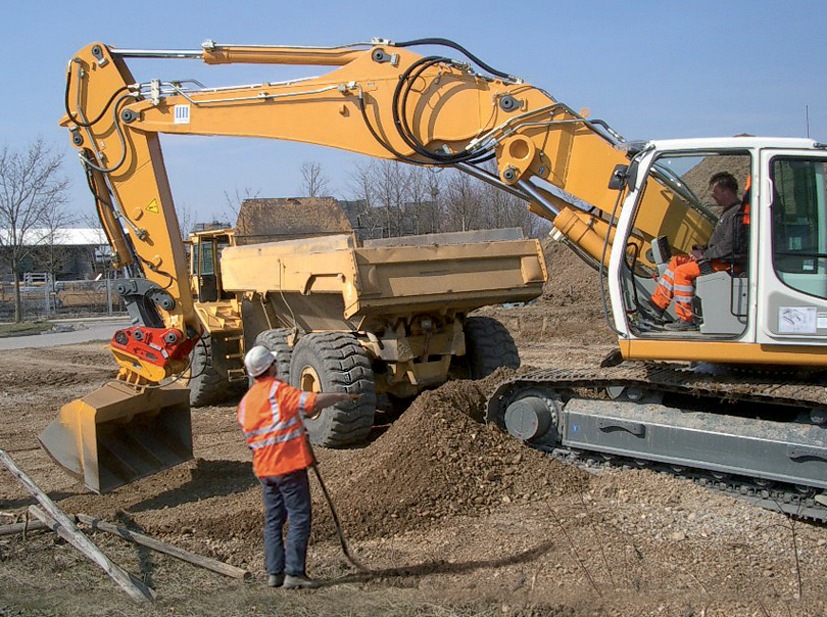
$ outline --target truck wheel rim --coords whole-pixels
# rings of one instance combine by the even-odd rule
[[[300,377],[299,386],[302,391],[312,392],[317,393],[321,392],[321,381],[318,374],[314,368],[310,366],[306,366],[301,370]],[[312,419],[318,417],[318,412],[311,415],[307,415],[307,417]]]

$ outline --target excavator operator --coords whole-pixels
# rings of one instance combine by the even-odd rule
[[[738,196],[738,182],[730,172],[718,172],[711,177],[709,183],[713,199],[723,210],[706,247],[694,246],[690,254],[673,256],[661,277],[650,301],[658,319],[663,322],[665,312],[674,298],[677,320],[664,325],[665,329],[673,331],[690,331],[698,329],[693,310],[693,302],[695,293],[694,282],[700,274],[724,270],[738,272],[744,265],[746,250],[746,240],[745,217],[741,211],[742,201]]]

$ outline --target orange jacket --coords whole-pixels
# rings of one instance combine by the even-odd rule
[[[313,461],[311,452],[305,439],[303,421],[305,414],[314,409],[317,397],[315,393],[301,391],[273,377],[257,379],[239,404],[237,418],[253,454],[253,471],[258,478],[284,475],[310,466]]]

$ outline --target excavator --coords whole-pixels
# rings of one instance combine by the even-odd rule
[[[152,416],[146,431],[148,456],[167,456],[154,466],[172,465],[189,445],[186,422],[158,420],[187,413],[185,390],[162,382],[182,371],[201,331],[186,282],[185,261],[160,145],[161,134],[255,137],[305,142],[406,163],[456,169],[524,200],[531,212],[552,222],[552,235],[602,274],[596,295],[619,342],[616,351],[594,369],[545,369],[519,373],[502,381],[488,400],[487,420],[530,445],[582,464],[630,464],[668,470],[796,516],[827,521],[827,380],[827,144],[804,138],[735,137],[628,142],[606,122],[575,109],[513,75],[494,69],[458,44],[440,38],[397,42],[378,38],[368,43],[327,48],[223,45],[207,40],[199,50],[125,50],[94,42],[74,55],[67,68],[66,113],[61,122],[79,153],[117,262],[135,274],[126,281],[137,325],[116,334],[110,346],[120,367],[118,387],[67,405],[56,422],[40,436],[41,442],[59,463],[68,449],[88,466],[97,464],[78,436],[100,430],[112,419],[130,425]],[[711,173],[723,169],[749,184],[746,258],[742,267],[702,274],[696,281],[693,308],[699,326],[691,331],[653,326],[648,301],[671,256],[684,255],[707,243],[719,216],[704,200]],[[210,87],[177,78],[135,82],[127,64],[136,58],[200,60],[210,65],[235,63],[335,67],[322,76],[239,86]],[[441,53],[446,47],[463,58],[459,61]]]

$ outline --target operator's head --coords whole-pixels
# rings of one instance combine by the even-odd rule
[[[246,353],[244,360],[245,367],[249,376],[256,378],[266,376],[274,365],[276,358],[275,354],[265,347],[260,345],[255,346]]]
[[[710,179],[709,185],[711,190],[712,196],[718,206],[726,209],[738,203],[738,185],[737,181],[731,173],[725,171],[714,174]]]

